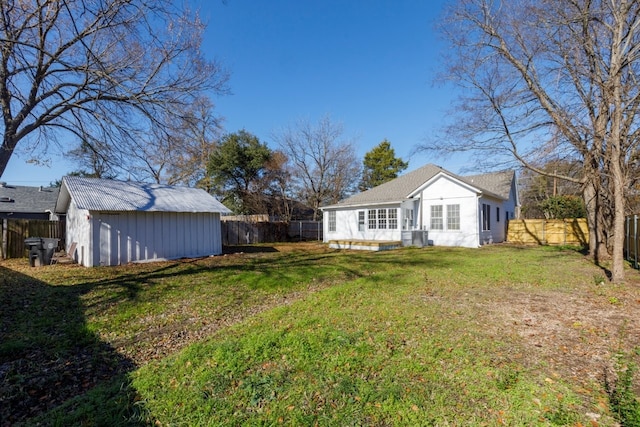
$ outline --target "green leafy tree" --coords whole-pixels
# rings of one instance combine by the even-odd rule
[[[555,195],[557,196],[552,196],[546,199],[539,204],[540,209],[544,212],[545,218],[550,219],[581,218],[585,218],[586,214],[585,206],[583,201],[579,196],[565,195]]]
[[[385,139],[365,155],[363,162],[363,172],[362,179],[359,185],[359,190],[364,191],[396,178],[400,172],[404,171],[408,167],[408,163],[399,158],[395,157],[395,152],[389,141]]]
[[[273,154],[265,143],[260,142],[258,138],[245,130],[223,136],[218,148],[211,156],[209,161],[208,170],[214,185],[221,197],[224,204],[238,214],[256,214],[265,212],[265,192],[270,184],[267,174],[269,165]]]

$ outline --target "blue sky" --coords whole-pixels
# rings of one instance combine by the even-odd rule
[[[440,15],[446,0],[278,0],[270,1],[248,0],[197,0],[192,2],[208,25],[202,47],[206,57],[219,59],[231,73],[229,84],[232,94],[214,98],[217,113],[225,119],[223,123],[226,133],[244,129],[275,148],[273,134],[301,119],[315,123],[325,115],[344,126],[344,138],[353,140],[360,157],[384,139],[389,140],[397,155],[410,163],[409,171],[432,161],[454,172],[463,166],[459,159],[440,160],[421,155],[410,156],[415,146],[434,134],[443,123],[452,100],[452,89],[434,85],[435,74],[441,69],[441,45],[433,25]],[[12,158],[1,180],[20,185],[46,185],[77,168],[65,162],[63,156],[52,154],[49,167],[25,164],[25,156]]]

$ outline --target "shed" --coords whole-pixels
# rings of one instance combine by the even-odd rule
[[[147,183],[78,177],[64,177],[54,212],[66,215],[66,248],[76,241],[75,261],[84,266],[111,266],[135,262],[154,261],[215,255],[222,253],[220,216],[231,211],[202,189]]]

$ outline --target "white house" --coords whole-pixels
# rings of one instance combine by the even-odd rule
[[[379,249],[380,245],[369,245],[370,242],[385,242],[391,245],[430,245],[476,247],[484,244],[503,242],[506,238],[507,222],[519,213],[519,202],[515,172],[508,171],[461,177],[431,163],[393,180],[343,200],[336,204],[323,207],[323,221],[324,241],[334,248]]]
[[[231,211],[202,189],[102,179],[75,177],[64,177],[56,205],[56,213],[66,214],[66,238],[65,247],[69,249],[73,241],[77,244],[75,253],[71,254],[78,263],[87,267],[103,265],[110,266],[135,262],[215,255],[222,253],[220,215]]]

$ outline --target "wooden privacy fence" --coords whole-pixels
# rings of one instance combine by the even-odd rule
[[[579,218],[575,219],[554,219],[550,220],[542,219],[509,220],[507,239],[508,243],[525,244],[556,245],[578,245],[587,246],[589,237],[588,226],[585,218]]]
[[[58,249],[64,244],[65,232],[65,220],[54,221],[25,219],[0,219],[0,223],[2,227],[1,249],[0,254],[1,258],[20,258],[26,256],[26,248],[24,244],[24,240],[29,237],[36,237],[55,238],[60,239]]]
[[[322,222],[312,221],[292,221],[288,224],[284,222],[263,222],[227,220],[223,220],[221,224],[222,240],[222,245],[242,245],[258,243],[266,243],[309,240],[322,240]]]

